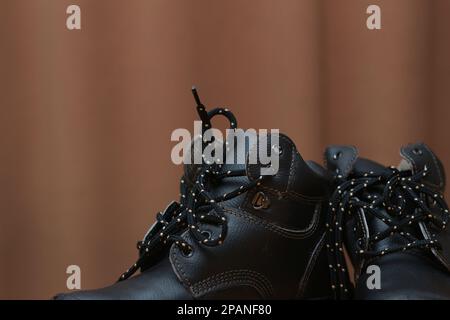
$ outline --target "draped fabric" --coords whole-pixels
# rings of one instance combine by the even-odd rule
[[[175,143],[170,141],[171,132],[178,127],[193,130],[193,120],[197,119],[194,102],[189,93],[194,83],[207,106],[227,106],[234,112],[241,128],[276,128],[292,137],[304,158],[320,161],[326,144],[353,144],[359,147],[361,155],[388,164],[398,164],[398,147],[409,142],[424,141],[434,150],[450,171],[450,107],[450,0],[282,0],[211,1],[205,0],[75,0],[0,0],[0,298],[49,298],[57,291],[66,291],[67,265],[81,266],[81,286],[86,289],[111,284],[137,256],[135,244],[154,220],[155,213],[178,196],[178,184],[182,169],[171,162],[170,152]],[[82,30],[66,29],[66,9],[69,4],[80,5]],[[368,30],[366,9],[372,3],[381,7],[381,30]]]

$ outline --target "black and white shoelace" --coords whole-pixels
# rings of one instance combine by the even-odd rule
[[[196,182],[188,187],[183,177],[181,181],[181,201],[171,203],[164,211],[157,214],[156,222],[147,233],[143,241],[138,242],[137,246],[140,253],[138,260],[125,272],[121,275],[118,281],[126,280],[142,267],[147,259],[151,258],[152,254],[166,245],[175,244],[186,256],[192,252],[192,245],[182,237],[182,233],[187,230],[195,241],[206,246],[217,246],[223,242],[227,233],[227,220],[223,209],[219,203],[235,197],[260,184],[261,177],[225,194],[218,196],[213,196],[208,190],[208,182],[213,180],[217,182],[228,177],[246,176],[246,170],[225,170],[223,165],[214,163],[202,165],[196,175]],[[191,89],[197,104],[197,111],[202,121],[202,133],[211,128],[211,119],[217,115],[224,115],[228,120],[232,129],[237,128],[236,117],[226,108],[217,108],[207,112],[205,107],[201,102],[195,88]],[[200,224],[207,224],[219,226],[221,231],[216,238],[212,238],[210,234],[206,233],[201,230]]]
[[[343,238],[343,231],[346,215],[353,215],[361,208],[368,213],[383,221],[388,227],[382,232],[371,235],[368,239],[368,248],[361,247],[356,242],[357,250],[356,254],[369,258],[385,255],[390,253],[408,250],[416,248],[428,249],[441,247],[433,234],[431,239],[418,239],[406,230],[410,226],[421,221],[430,222],[445,230],[449,219],[449,210],[443,196],[421,182],[428,173],[426,166],[422,171],[415,173],[411,171],[400,171],[393,167],[389,167],[389,174],[379,175],[369,172],[352,176],[348,180],[339,175],[336,179],[341,181],[330,198],[326,227],[328,232],[327,245],[331,283],[336,298],[348,298],[351,286],[345,262]],[[373,244],[394,234],[398,234],[407,240],[405,245],[396,245],[378,250],[373,250]],[[372,192],[380,189],[384,190],[381,192]],[[406,209],[414,206],[415,210]]]

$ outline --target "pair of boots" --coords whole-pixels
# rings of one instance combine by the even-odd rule
[[[228,165],[186,165],[180,186],[181,197],[179,202],[173,202],[161,213],[142,241],[138,243],[139,258],[119,279],[117,283],[105,288],[57,295],[55,299],[331,299],[335,298],[374,299],[450,299],[450,233],[448,229],[449,211],[442,195],[445,184],[444,168],[434,153],[424,144],[412,144],[401,148],[402,161],[398,167],[386,167],[373,161],[359,157],[357,149],[351,146],[329,146],[325,152],[325,166],[303,159],[292,141],[286,136],[280,133],[278,145],[268,146],[279,154],[279,169],[276,175],[259,177],[260,164]],[[225,115],[230,121],[232,127],[236,127],[236,119],[227,109],[217,109],[207,112],[194,91],[204,129],[211,126],[210,120],[216,115]],[[251,146],[237,151],[248,154]]]

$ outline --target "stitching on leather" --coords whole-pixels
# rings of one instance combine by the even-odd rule
[[[358,219],[360,224],[361,229],[362,229],[364,237],[367,239],[369,236],[367,232],[366,231],[365,225],[366,227],[366,225],[362,219],[362,216],[360,215],[364,214],[365,216],[365,212],[363,213],[361,212],[357,214]]]
[[[441,180],[442,182],[439,184],[435,184],[431,182],[427,181],[426,183],[430,184],[430,185],[442,187],[443,186],[443,177],[440,171],[440,168],[434,155],[430,149],[424,144],[420,144],[430,153],[433,162],[436,167],[440,182]],[[405,148],[400,149],[400,153],[407,161],[413,168],[415,173],[418,171],[417,167],[412,157],[405,152]]]
[[[271,286],[270,282],[257,272],[251,270],[247,270],[234,270],[228,271],[213,275],[193,285],[193,290],[196,294],[206,290],[208,291],[219,284],[223,283],[228,284],[231,282],[239,283],[247,281],[253,284],[261,293],[265,293],[265,295],[269,295],[271,291]]]
[[[283,192],[273,188],[267,186],[261,185],[260,188],[270,192],[274,195],[278,196],[280,193],[283,197],[284,196],[293,200],[300,200],[298,199],[299,197],[301,201],[312,202],[316,202],[325,200],[325,197],[311,197],[300,194],[293,191]]]
[[[262,226],[262,227],[283,237],[291,239],[302,239],[306,238],[310,236],[314,233],[317,228],[319,224],[319,218],[322,205],[319,202],[316,206],[312,220],[308,227],[304,229],[300,230],[292,230],[288,229],[272,224],[268,223],[261,219],[255,216],[249,214],[241,210],[227,208],[223,208],[224,211],[228,213],[247,220],[254,224]]]
[[[175,265],[174,268],[176,270],[174,270],[182,282],[184,284],[188,287],[191,287],[192,284],[183,268],[183,267],[178,258],[175,249],[174,245],[171,249],[170,256],[173,261]]]
[[[322,207],[322,203],[317,203],[315,208],[313,217],[308,227],[302,230],[289,230],[266,222],[242,210],[221,207],[224,211],[235,216],[242,218],[262,227],[267,230],[285,238],[297,240],[305,239],[313,234],[318,229],[320,218],[320,214]],[[172,247],[170,251],[170,258],[174,270],[178,277],[184,285],[190,288],[192,284],[177,256],[176,247]]]
[[[295,172],[296,172],[294,164],[295,160],[295,153],[296,149],[292,142],[285,138],[286,137],[281,136],[282,140],[286,142],[290,145],[291,149],[291,162],[290,164],[288,182],[286,188],[286,193],[291,187],[292,181],[295,176]]]
[[[433,253],[438,259],[442,263],[443,263],[446,268],[450,271],[450,264],[448,263],[446,258],[438,251],[434,248],[431,249]],[[421,230],[423,230],[426,234],[426,235],[429,239],[432,238],[430,231],[428,229],[427,225],[423,222],[419,222],[419,225],[420,223],[422,227]]]
[[[285,191],[280,190],[265,186],[262,183],[261,187],[266,188],[269,190],[272,190],[277,193],[281,193],[287,195],[292,194],[302,198],[308,201],[319,201],[325,199],[325,197],[312,197],[290,190],[289,189],[292,183],[292,177],[294,177],[296,172],[295,163],[295,156],[298,152],[295,146],[291,140],[284,136],[280,134],[279,138],[284,141],[285,141],[291,146],[292,152],[292,156],[291,163],[289,171],[288,181],[287,186]],[[254,176],[252,170],[250,170],[251,166],[255,166],[248,163],[248,157],[250,153],[254,150],[255,146],[248,151],[247,158],[246,172],[247,176],[251,178],[251,180],[255,180],[257,177]]]
[[[412,167],[413,167],[415,173],[417,170],[417,168],[411,156],[410,156],[406,153],[404,148],[402,148],[400,152],[403,157],[407,160]]]
[[[222,286],[228,287],[235,286],[249,286],[255,288],[258,292],[261,297],[267,299],[267,295],[264,291],[264,289],[259,286],[251,280],[247,279],[233,278],[229,278],[231,279],[222,279],[217,281],[217,283],[211,284],[211,287],[203,288],[199,289],[199,288],[192,289],[194,296],[198,297],[208,293]]]
[[[304,293],[305,290],[309,281],[309,279],[315,266],[316,266],[317,260],[322,250],[325,243],[326,232],[324,232],[315,248],[314,249],[312,254],[305,269],[303,276],[300,281],[297,293],[297,298],[299,298],[303,297]]]
[[[281,227],[268,223],[261,219],[257,217],[241,211],[224,208],[223,210],[231,214],[249,221],[254,224],[261,226],[267,230],[276,233],[281,236],[288,238],[295,239],[303,239],[311,235],[309,233],[313,233],[316,227],[318,218],[314,219],[308,228],[301,230],[294,230],[290,231]]]
[[[273,287],[269,280],[261,274],[252,270],[243,269],[241,270],[232,270],[216,274],[198,282],[192,285],[191,289],[195,296],[200,296],[209,292],[222,285],[226,285],[226,286],[238,284],[239,285],[247,285],[253,287],[260,293],[262,297],[267,298],[271,297],[273,294]]]
[[[440,167],[434,154],[426,145],[422,143],[421,146],[423,146],[430,154],[432,158],[432,160],[435,166],[439,177],[439,181],[440,181],[439,185],[433,183],[427,182],[428,183],[432,185],[441,187],[442,188],[444,184],[444,181],[443,176],[441,172]],[[405,152],[405,148],[402,148],[400,152],[400,153],[409,163],[414,169],[414,172],[417,172],[417,167],[414,162],[412,158]],[[448,270],[450,270],[450,265],[447,261],[443,255],[436,251],[433,251],[434,255],[443,263]],[[424,223],[424,227],[423,229],[430,238],[430,234],[427,226]]]
[[[296,192],[291,190],[291,191],[286,192],[285,194],[290,194],[295,195],[302,198],[303,199],[308,201],[309,198],[309,201],[318,201],[326,199],[325,197],[312,197]]]
[[[423,147],[428,151],[431,156],[437,171],[439,178],[439,182],[440,182],[438,186],[442,188],[443,187],[444,179],[440,169],[440,167],[434,154],[425,144],[422,144]]]
[[[343,174],[344,176],[348,175],[358,155],[358,151],[355,146],[350,146],[353,152],[353,155],[351,159],[348,163],[345,169]]]
[[[364,238],[368,240],[370,235],[369,234],[367,229],[366,228],[367,224],[367,220],[366,218],[364,209],[360,209],[362,210],[356,214],[357,218],[360,225],[360,229],[364,232],[363,233]],[[366,259],[367,258],[361,258],[358,266],[355,266],[355,269],[359,271],[357,272],[355,272],[355,277],[357,280],[357,275],[360,274],[360,270],[362,270],[363,265],[367,262]],[[365,223],[363,220],[363,216],[366,221]]]
[[[322,207],[322,203],[317,203],[315,208],[313,217],[310,224],[306,229],[300,230],[290,230],[265,222],[265,221],[247,213],[243,210],[226,208],[222,207],[223,210],[228,213],[247,220],[254,224],[261,226],[267,230],[285,238],[297,240],[306,238],[313,234],[318,229],[320,218],[320,214]],[[170,258],[174,270],[181,282],[191,290],[191,293],[193,289],[193,286],[184,269],[182,264],[178,258],[176,249],[172,246],[170,253]],[[239,281],[236,279],[226,280],[231,283],[232,281]],[[242,279],[239,284],[244,284]]]

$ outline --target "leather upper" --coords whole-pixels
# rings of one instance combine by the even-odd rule
[[[187,229],[180,236],[193,247],[188,255],[174,245],[169,246],[158,261],[154,262],[138,275],[103,289],[91,290],[56,296],[60,299],[260,299],[329,298],[330,294],[326,255],[324,251],[324,213],[330,185],[330,178],[325,171],[303,160],[288,136],[279,135],[279,146],[281,150],[279,170],[276,175],[267,177],[257,186],[231,199],[219,203],[224,213],[227,223],[227,232],[222,244],[215,246],[207,246],[196,241]],[[225,172],[231,166],[246,169],[247,175],[242,177],[231,177],[218,181],[213,181],[207,186],[212,194],[223,194],[253,180],[257,176],[260,164],[245,164],[247,165],[224,165]],[[201,222],[200,229],[213,238],[223,231],[217,226]],[[191,182],[195,180],[195,168],[187,166]],[[238,150],[248,154],[255,146],[247,146],[245,150]]]
[[[417,223],[412,223],[401,230],[403,234],[407,233],[419,239],[431,239],[430,234],[435,234],[443,249],[429,248],[420,248],[407,250],[409,244],[408,238],[398,232],[394,232],[389,236],[379,241],[369,244],[369,237],[387,230],[389,225],[363,208],[359,208],[352,211],[352,215],[347,215],[345,221],[345,244],[355,271],[355,287],[354,298],[359,299],[450,299],[450,270],[449,266],[450,234],[449,228],[438,228],[431,222],[421,221]],[[429,174],[422,179],[421,183],[437,193],[443,192],[445,185],[445,175],[442,165],[433,152],[423,143],[409,144],[401,149],[401,155],[404,159],[399,167],[400,170],[411,170],[415,174],[427,168]],[[348,181],[357,173],[362,174],[370,172],[375,175],[386,176],[391,172],[389,168],[367,159],[359,158],[356,148],[348,146],[332,146],[327,149],[325,156],[327,167],[340,175],[340,181]],[[381,273],[381,289],[369,289],[367,281],[372,273],[368,273],[367,268],[372,265],[379,266]],[[407,249],[401,251],[373,257],[366,257],[358,253],[362,247],[366,250],[379,251],[396,246],[403,246]],[[405,214],[413,215],[418,213],[416,208],[412,201],[408,200]],[[369,197],[381,196],[383,189],[373,188],[363,196]],[[386,216],[387,212],[385,207],[378,207],[381,216]]]

